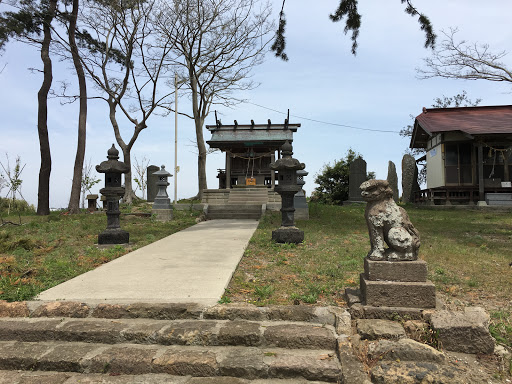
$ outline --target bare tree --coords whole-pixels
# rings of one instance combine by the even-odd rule
[[[498,82],[512,82],[512,71],[503,63],[502,59],[508,54],[505,50],[497,53],[491,51],[488,44],[469,43],[464,40],[456,41],[455,36],[458,31],[457,29],[450,29],[450,32],[443,31],[445,38],[441,43],[441,47],[433,52],[432,56],[424,59],[426,65],[425,69],[417,69],[420,78],[424,79],[436,77],[470,80],[486,80]]]
[[[95,177],[91,175],[92,169],[91,163],[86,161],[83,166],[81,182],[81,207],[84,208],[85,206],[85,196],[87,192],[91,192],[92,187],[96,184],[102,180],[94,178]]]
[[[202,197],[203,190],[207,188],[206,171],[206,159],[207,151],[203,134],[204,121],[214,103],[230,107],[236,102],[228,96],[234,91],[255,88],[255,84],[249,80],[251,69],[262,62],[272,37],[271,32],[274,26],[270,21],[271,8],[269,4],[261,4],[256,0],[170,0],[163,3],[155,14],[155,22],[162,34],[163,42],[170,42],[178,59],[168,63],[175,67],[183,87],[188,90],[192,103],[192,114],[180,113],[194,120],[198,155],[198,198]]]
[[[20,156],[16,156],[15,165],[11,170],[11,166],[8,154],[6,154],[6,162],[5,164],[0,161],[0,166],[3,170],[5,174],[0,176],[8,178],[6,179],[1,178],[1,179],[9,189],[7,196],[9,201],[7,213],[9,216],[10,212],[11,206],[16,206],[16,198],[18,194],[22,200],[24,200],[23,196],[21,192],[21,187],[23,180],[21,179],[21,175],[24,169],[26,164],[21,165],[21,160]]]
[[[155,1],[135,0],[126,1],[120,0],[113,1],[87,0],[81,19],[85,28],[77,36],[81,41],[81,60],[88,75],[103,94],[100,98],[107,102],[109,109],[109,117],[116,139],[123,153],[123,161],[131,168],[131,150],[139,135],[147,126],[147,121],[155,110],[173,91],[161,94],[159,88],[167,70],[164,63],[171,51],[168,43],[161,40],[159,46],[155,45],[155,30],[151,24],[150,16],[154,11]],[[122,137],[118,114],[118,109],[134,128],[130,138],[127,142]],[[132,184],[132,175],[131,171],[125,175],[125,192],[124,201],[129,204],[135,196]]]
[[[146,197],[145,193],[147,185],[147,180],[146,176],[147,168],[149,165],[150,161],[144,156],[140,162],[135,156],[135,168],[134,166],[136,176],[134,179],[137,185],[138,189],[140,189],[142,193],[142,199],[145,201]]]

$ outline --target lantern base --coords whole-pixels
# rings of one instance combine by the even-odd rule
[[[163,222],[171,221],[173,217],[173,210],[172,208],[170,209],[154,209],[150,212],[153,216],[154,214],[155,220]]]
[[[304,238],[304,232],[296,227],[281,227],[276,230],[272,231],[272,239],[278,243],[293,243],[297,244],[303,242]]]
[[[109,244],[129,244],[129,233],[121,229],[106,229],[98,235],[98,245]]]

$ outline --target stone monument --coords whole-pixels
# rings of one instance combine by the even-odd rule
[[[393,200],[397,203],[399,198],[398,183],[398,178],[395,165],[392,161],[388,161],[388,169],[387,180],[391,189],[392,189],[393,193]]]
[[[304,232],[295,227],[294,218],[294,195],[302,188],[297,183],[297,171],[305,169],[305,164],[300,162],[296,159],[292,158],[293,150],[292,146],[287,140],[281,149],[282,151],[282,158],[270,164],[270,169],[278,171],[278,184],[274,190],[281,195],[282,205],[281,209],[282,217],[282,222],[281,227],[272,232],[272,239],[279,243],[301,243],[304,239]]]
[[[403,192],[402,197],[402,201],[406,203],[413,201],[414,193],[415,192],[420,190],[418,182],[418,168],[415,160],[413,156],[407,154],[403,156],[402,163],[402,188]]]
[[[302,188],[295,194],[294,198],[295,218],[301,220],[309,220],[309,209],[308,204],[306,199],[306,195],[305,191],[303,187],[305,184],[304,177],[310,174],[304,170],[297,170],[297,184]]]
[[[157,176],[158,180],[156,184],[158,188],[158,192],[154,200],[151,213],[155,215],[157,220],[162,221],[168,221],[172,220],[172,207],[166,189],[169,185],[168,178],[173,176],[165,170],[165,166],[163,164],[160,170],[153,173],[153,176]]]
[[[359,187],[366,180],[367,176],[367,164],[365,160],[359,157],[350,164],[349,169],[349,202],[363,202]]]
[[[376,307],[381,314],[404,313],[409,314],[436,307],[435,285],[427,279],[427,265],[425,261],[418,259],[418,252],[420,245],[419,233],[411,222],[405,210],[401,207],[397,206],[393,199],[393,192],[386,180],[370,180],[361,184],[362,196],[367,203],[365,216],[368,227],[371,248],[364,262],[364,272],[360,278],[360,300],[365,312],[375,312]]]
[[[88,202],[88,206],[87,211],[91,213],[95,212],[97,209],[97,203],[98,195],[96,194],[90,194],[86,196],[86,198]]]
[[[100,190],[101,195],[106,196],[107,209],[106,213],[107,217],[107,228],[98,235],[98,245],[113,244],[125,244],[129,243],[129,233],[120,228],[120,219],[119,200],[124,194],[125,188],[121,186],[121,174],[130,172],[129,166],[122,162],[118,161],[119,157],[119,152],[113,144],[107,153],[107,160],[96,166],[97,173],[105,173],[105,187]]]
[[[147,174],[146,178],[147,182],[147,201],[150,202],[154,202],[156,196],[158,191],[157,182],[159,177],[152,175],[161,168],[155,165],[151,165],[147,167]]]

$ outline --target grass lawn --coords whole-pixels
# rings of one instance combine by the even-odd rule
[[[29,300],[38,293],[134,250],[195,224],[199,212],[181,211],[174,211],[174,220],[167,223],[156,222],[153,218],[130,215],[121,215],[121,227],[130,233],[130,248],[118,246],[108,249],[99,249],[95,246],[98,234],[106,228],[106,217],[105,213],[91,214],[66,215],[61,212],[53,212],[48,216],[21,216],[22,226],[5,225],[0,228],[0,299],[11,301]],[[20,222],[18,216],[3,217],[4,221]],[[128,213],[131,209],[124,208],[123,212]],[[133,210],[142,210],[139,206]]]
[[[359,285],[359,275],[363,270],[363,260],[370,248],[363,206],[355,205],[339,207],[310,203],[310,221],[297,221],[297,226],[305,231],[305,242],[299,245],[281,245],[271,242],[271,232],[280,226],[280,213],[269,214],[263,218],[244,255],[223,298],[223,302],[249,302],[257,305],[306,303],[320,305],[344,305],[343,292],[345,287]],[[492,318],[491,331],[498,340],[512,346],[512,251],[512,212],[458,210],[454,209],[438,210],[408,206],[406,210],[421,236],[420,258],[427,261],[429,268],[429,277],[435,284],[438,292],[451,308],[467,305],[477,305],[485,307],[490,313]]]

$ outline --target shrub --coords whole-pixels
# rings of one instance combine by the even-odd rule
[[[342,205],[344,200],[348,200],[349,196],[349,172],[350,164],[356,159],[362,157],[351,149],[350,149],[349,149],[345,158],[334,161],[334,165],[326,164],[321,171],[321,173],[316,176],[315,183],[319,185],[313,193],[311,200],[317,201],[325,204]],[[367,180],[375,178],[374,172],[369,172],[367,175]]]

